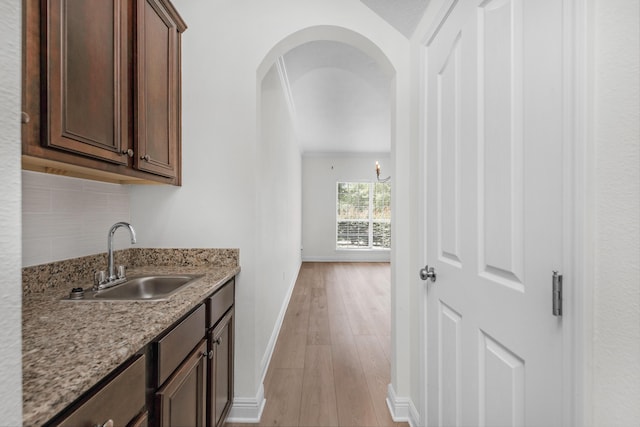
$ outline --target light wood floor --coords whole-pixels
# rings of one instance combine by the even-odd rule
[[[388,263],[304,263],[297,279],[265,381],[266,405],[259,426],[307,426],[311,427],[340,426],[409,426],[405,423],[393,423],[385,401],[390,377],[390,268]],[[241,426],[228,424],[228,427]]]

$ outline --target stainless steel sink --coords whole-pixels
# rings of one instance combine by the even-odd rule
[[[165,299],[202,277],[204,275],[190,274],[176,274],[174,275],[154,275],[135,277],[131,278],[120,284],[107,289],[95,291],[85,291],[83,297],[79,298],[70,298],[69,300],[83,301],[100,300],[156,301]]]

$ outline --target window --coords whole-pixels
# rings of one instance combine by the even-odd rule
[[[391,210],[390,206],[391,192],[390,183],[345,182],[337,182],[337,230],[336,245],[337,249],[389,249],[391,232]]]

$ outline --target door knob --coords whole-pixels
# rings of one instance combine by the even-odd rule
[[[432,282],[436,282],[436,275],[434,267],[429,267],[427,264],[425,267],[420,270],[420,276],[421,280],[431,280]]]

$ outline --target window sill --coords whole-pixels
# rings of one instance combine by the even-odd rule
[[[389,248],[336,248],[335,251],[338,252],[389,252],[392,250]]]

